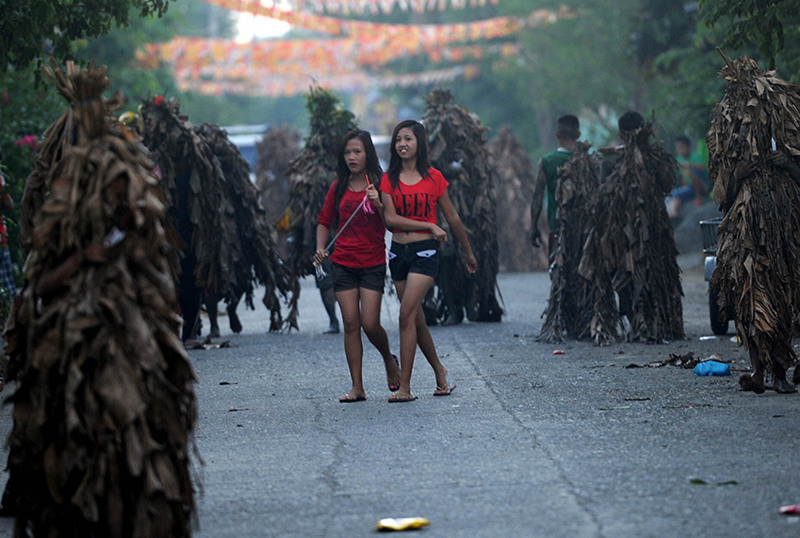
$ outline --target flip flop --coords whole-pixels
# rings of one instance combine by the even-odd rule
[[[339,398],[339,402],[342,403],[352,403],[357,402],[366,401],[366,397],[364,396],[358,396],[352,397],[348,394],[345,394]]]
[[[452,383],[443,387],[438,386],[432,396],[447,396],[451,394],[456,388],[456,384]]]
[[[409,402],[417,400],[417,397],[410,394],[402,393],[396,393],[391,395],[388,399],[388,403],[400,403]]]
[[[394,384],[390,381],[387,378],[387,384],[390,391],[390,392],[394,392],[398,391],[400,387],[399,384]],[[400,367],[399,360],[396,355],[392,354],[392,357],[398,368]]]

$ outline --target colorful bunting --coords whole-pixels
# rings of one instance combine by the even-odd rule
[[[347,15],[354,14],[358,15],[365,14],[376,15],[380,13],[389,14],[396,8],[405,11],[411,10],[416,13],[422,13],[434,11],[445,11],[449,8],[458,10],[468,8],[484,7],[488,5],[497,5],[500,0],[439,0],[289,0],[288,4],[293,11],[303,11],[317,13],[323,13]]]
[[[232,10],[276,19],[297,27],[320,32],[330,35],[352,36],[359,39],[380,36],[391,38],[398,37],[441,43],[484,39],[489,40],[508,36],[518,32],[526,26],[532,27],[574,16],[572,12],[564,6],[558,11],[543,9],[532,11],[526,18],[505,16],[464,23],[442,24],[423,24],[419,25],[378,23],[344,19],[282,9],[273,4],[269,6],[263,4],[258,0],[205,0],[206,2]]]
[[[269,97],[276,97],[296,95],[306,93],[313,81],[322,87],[343,92],[350,92],[371,87],[385,88],[398,86],[405,87],[446,82],[459,78],[469,80],[475,78],[480,72],[480,66],[468,64],[439,70],[431,70],[419,73],[393,74],[375,76],[362,72],[353,72],[343,75],[316,77],[277,76],[262,71],[263,79],[252,75],[240,80],[227,79],[223,77],[210,79],[193,79],[189,73],[176,72],[176,82],[179,90],[195,92],[208,95],[219,95],[230,94]]]
[[[450,63],[457,64],[493,57],[510,57],[519,53],[515,43],[490,44],[486,42],[511,36],[523,29],[551,23],[574,16],[565,6],[558,11],[543,9],[533,11],[526,17],[498,17],[464,23],[415,25],[377,23],[346,19],[316,14],[321,12],[346,14],[377,10],[387,13],[396,7],[418,11],[452,8],[479,7],[499,0],[428,0],[262,0],[204,0],[209,3],[237,11],[277,19],[297,27],[327,34],[328,38],[259,41],[242,44],[231,40],[178,37],[167,43],[146,45],[135,52],[138,66],[151,69],[163,64],[171,64],[180,89],[212,94],[232,93],[250,95],[293,95],[306,92],[310,80],[316,80],[321,86],[342,91],[355,91],[364,87],[405,86],[477,76],[478,68],[472,64],[432,70],[424,73],[374,75],[376,71],[400,59],[425,54],[430,64]]]

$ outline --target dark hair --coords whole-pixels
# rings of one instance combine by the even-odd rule
[[[618,118],[618,127],[620,132],[625,133],[634,131],[644,126],[644,119],[641,114],[635,111],[628,111]]]
[[[370,133],[368,131],[357,129],[353,129],[344,135],[338,154],[337,163],[337,178],[338,182],[334,191],[334,208],[336,212],[332,229],[338,228],[338,213],[339,205],[347,189],[349,180],[351,173],[344,157],[344,151],[349,141],[355,139],[359,139],[363,144],[366,157],[366,172],[368,181],[378,189],[380,186],[380,180],[383,173]]]
[[[424,178],[428,176],[428,171],[431,166],[428,154],[427,136],[424,126],[418,121],[409,119],[399,122],[393,132],[390,147],[390,158],[389,167],[387,173],[390,183],[393,189],[398,189],[400,184],[399,176],[402,166],[402,160],[397,152],[396,145],[396,140],[400,130],[406,128],[410,128],[417,140],[417,145],[416,168],[420,175]]]
[[[683,135],[680,135],[675,138],[675,142],[680,142],[686,145],[687,146],[691,146],[691,142],[689,138],[688,137]]]
[[[557,123],[557,134],[565,138],[577,140],[580,135],[580,126],[578,117],[571,114],[567,114],[558,118]]]

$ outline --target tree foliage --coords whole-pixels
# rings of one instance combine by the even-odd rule
[[[107,34],[114,26],[125,26],[129,21],[131,8],[136,9],[141,17],[153,15],[162,16],[167,10],[170,0],[83,0],[79,2],[68,0],[0,0],[0,12],[4,13],[0,21],[0,69],[5,70],[10,67],[25,68],[33,61],[46,55],[51,55],[63,61],[69,54],[73,43],[76,39]]]
[[[735,49],[740,49],[753,42],[760,53],[767,61],[769,69],[775,69],[777,56],[784,50],[787,44],[787,34],[794,34],[800,23],[800,11],[796,0],[700,0],[699,4],[704,13],[705,20],[709,26],[723,25],[726,29],[725,41],[721,45]]]

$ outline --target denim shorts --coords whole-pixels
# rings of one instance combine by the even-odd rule
[[[376,291],[383,293],[385,285],[386,265],[384,264],[369,268],[353,268],[332,262],[331,273],[334,291],[337,292],[360,288]]]
[[[389,253],[389,264],[392,281],[406,281],[409,273],[417,273],[433,277],[437,276],[441,257],[439,242],[435,239],[430,239],[403,244],[392,241]]]

